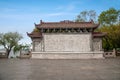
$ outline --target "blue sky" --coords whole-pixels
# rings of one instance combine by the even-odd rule
[[[21,42],[22,43],[31,43],[31,41],[29,37],[27,37],[26,32],[31,32],[35,26],[34,27],[34,23],[39,23],[41,19],[44,21],[53,21],[70,20],[74,20],[77,15],[82,11],[87,10],[95,10],[99,16],[100,12],[101,12],[110,8],[110,7],[114,7],[116,9],[120,9],[120,0],[0,0],[0,32],[3,33],[12,31],[14,32],[16,31],[22,34],[24,38]]]

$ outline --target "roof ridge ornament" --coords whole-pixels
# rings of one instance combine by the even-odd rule
[[[93,25],[94,23],[93,19],[90,19],[90,21]]]
[[[36,26],[37,25],[34,21],[34,25]]]
[[[42,22],[44,21],[40,20],[40,24],[44,23]]]
[[[64,21],[60,21],[60,23],[70,23],[74,21],[66,20],[62,20]]]

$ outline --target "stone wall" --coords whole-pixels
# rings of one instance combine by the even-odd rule
[[[55,52],[81,52],[96,51],[102,51],[102,39],[100,38],[93,38],[93,41],[92,38],[91,34],[49,34],[45,33],[44,35],[43,33],[43,37],[42,39],[38,39],[38,38],[33,40],[33,51],[38,52],[52,52],[50,51]]]
[[[93,51],[102,51],[102,38],[94,38],[93,41]]]
[[[38,52],[44,51],[43,50],[43,39],[41,39],[37,38],[39,39],[34,39],[33,42],[33,51]]]
[[[45,33],[44,35],[43,33],[44,41],[43,39],[44,43],[44,51],[49,52],[53,51],[54,52],[70,52],[68,51],[73,52],[87,52],[91,51],[91,46],[92,42],[91,44],[92,39],[91,41],[92,38],[90,33],[82,34],[49,34]]]
[[[103,55],[104,52],[102,50],[102,39],[100,38],[92,38],[92,35],[90,33],[78,34],[60,34],[56,33],[56,34],[51,33],[47,34],[49,33],[44,33],[42,39],[34,39],[33,41],[34,45],[33,49],[35,50],[31,52],[33,53],[32,54],[31,58],[46,59],[87,59],[96,58],[94,59],[99,58],[104,58]]]

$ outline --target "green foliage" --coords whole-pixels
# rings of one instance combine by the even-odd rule
[[[19,44],[15,45],[13,49],[14,53],[18,52],[19,50],[21,53],[21,50],[27,50],[28,52],[29,46],[27,45],[26,45]]]
[[[21,50],[22,49],[22,45],[17,45],[19,44],[15,45],[13,49],[14,53],[16,53],[16,52]]]
[[[105,25],[112,25],[118,23],[118,19],[120,15],[120,10],[117,10],[113,8],[109,8],[109,10],[104,11],[99,15],[98,20],[100,24]]]
[[[107,34],[103,39],[103,48],[106,50],[110,50],[114,48],[117,49],[115,48],[120,48],[120,24],[115,24],[117,25],[111,25],[107,26],[103,25],[105,26],[99,28],[98,31],[103,32],[107,32]]]
[[[80,12],[79,16],[78,14],[75,20],[75,22],[83,22],[88,21],[92,19],[94,21],[96,21],[96,12],[93,10],[89,10],[91,11],[84,11]]]
[[[33,32],[38,32],[40,31],[36,28],[34,28]]]
[[[22,37],[19,33],[15,32],[9,32],[7,33],[0,33],[0,45],[1,45],[6,49],[6,53],[8,57],[9,55],[9,54],[11,50],[14,46],[18,44],[18,43],[22,38]]]

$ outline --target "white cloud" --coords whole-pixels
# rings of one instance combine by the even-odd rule
[[[63,5],[59,6],[54,10],[63,11],[69,11],[67,12],[72,11],[75,9],[75,6],[76,8],[75,4],[70,4],[66,5]]]
[[[0,8],[1,11],[4,12],[10,12],[17,11],[17,9],[11,8]]]
[[[69,11],[71,11],[75,9],[75,5],[71,5],[73,4],[69,5],[68,4],[67,9]]]
[[[57,16],[66,15],[66,13],[62,12],[56,12],[58,13],[54,13],[46,14],[46,16],[50,17]]]
[[[75,1],[71,2],[65,5],[61,5],[54,9],[60,11],[65,11],[69,12],[74,10],[78,7],[77,6],[82,4],[82,2],[78,1]]]

